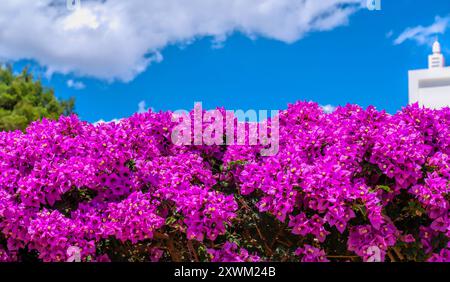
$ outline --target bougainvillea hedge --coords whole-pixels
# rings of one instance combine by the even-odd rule
[[[408,261],[450,261],[449,227],[450,133],[450,109],[432,110],[409,106],[393,115],[369,107],[365,110],[353,104],[341,107],[331,114],[324,113],[316,103],[298,102],[280,113],[280,149],[275,156],[261,156],[259,146],[174,146],[169,138],[174,125],[169,112],[137,114],[118,123],[92,124],[80,121],[76,116],[62,117],[57,121],[45,120],[31,124],[25,132],[0,132],[0,261],[66,261],[70,259],[70,249],[77,248],[83,261]]]

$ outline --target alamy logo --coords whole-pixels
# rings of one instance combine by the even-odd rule
[[[75,246],[71,246],[67,249],[67,253],[66,251],[68,257],[67,262],[81,262],[81,250],[79,247]]]
[[[258,113],[254,110],[249,110],[245,112],[241,110],[233,111],[224,111],[216,110],[202,111],[202,103],[195,103],[193,112],[182,110],[175,111],[172,116],[172,121],[178,123],[173,129],[171,133],[171,139],[172,143],[178,146],[201,145],[211,146],[212,145],[242,145],[258,146],[261,148],[260,153],[263,156],[272,156],[277,154],[279,149],[279,111],[275,110],[270,111],[270,119],[267,110],[259,110]]]
[[[381,0],[367,0],[367,8],[371,11],[380,11],[381,9]]]
[[[371,246],[367,249],[367,253],[368,259],[367,257],[367,262],[381,262],[381,249],[376,246]]]

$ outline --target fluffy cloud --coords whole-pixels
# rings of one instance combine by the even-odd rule
[[[138,103],[138,108],[136,113],[145,113],[149,111],[150,109],[153,113],[155,111],[153,107],[148,108],[144,99]],[[118,123],[124,118],[115,118],[109,121],[106,121],[102,119],[98,120],[92,124],[96,125],[104,123]]]
[[[102,119],[99,120],[93,123],[93,125],[98,125],[106,123],[120,123],[122,119],[113,119],[109,121],[106,121]]]
[[[349,16],[365,5],[365,0],[185,0],[81,0],[80,8],[73,10],[66,8],[66,0],[2,0],[0,12],[0,59],[7,60],[33,59],[46,68],[49,74],[56,72],[65,74],[72,73],[81,76],[90,76],[102,79],[129,81],[142,72],[152,63],[159,62],[163,59],[159,52],[169,44],[186,44],[198,38],[207,36],[214,38],[215,47],[220,47],[222,42],[233,32],[240,32],[251,37],[261,36],[289,43],[299,40],[309,32],[330,30],[336,27],[347,23]]]
[[[324,113],[331,113],[335,111],[336,109],[336,107],[332,105],[328,104],[326,105],[320,105],[320,106],[322,109]]]
[[[441,17],[437,16],[435,19],[434,23],[428,26],[421,26],[421,25],[414,27],[410,27],[405,30],[394,40],[394,44],[398,45],[408,40],[412,40],[416,41],[419,45],[431,44],[434,40],[435,34],[443,34],[450,26],[450,16],[445,17]]]
[[[144,113],[148,111],[147,106],[146,108],[146,103],[143,99],[143,101],[140,101],[138,104],[138,111],[136,112],[140,113]]]
[[[80,90],[85,88],[85,84],[83,82],[79,81],[74,81],[73,79],[69,79],[67,82],[67,86],[70,88],[77,89],[75,90]]]

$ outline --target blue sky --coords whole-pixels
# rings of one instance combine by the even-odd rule
[[[21,54],[11,54],[4,50],[10,47],[0,35],[0,58],[13,63],[16,71],[28,64],[37,76],[42,76],[45,85],[53,87],[57,96],[63,98],[76,97],[76,111],[82,119],[92,122],[129,116],[138,110],[138,103],[145,101],[146,106],[158,110],[192,109],[194,101],[202,101],[204,109],[222,106],[231,109],[283,109],[290,103],[300,100],[311,100],[323,105],[341,105],[353,103],[363,106],[373,105],[392,113],[407,104],[407,73],[409,69],[426,68],[431,43],[437,33],[445,54],[450,62],[450,4],[448,0],[382,0],[382,11],[371,11],[361,8],[351,12],[344,20],[332,27],[306,29],[303,34],[286,35],[273,30],[277,28],[264,26],[267,30],[250,34],[241,31],[227,30],[225,40],[213,32],[204,32],[170,40],[147,54],[148,64],[131,75],[122,75],[121,62],[110,68],[119,75],[108,77],[108,70],[97,70],[95,65],[114,59],[114,50],[104,50],[109,55],[96,62],[94,56],[83,58],[76,65],[44,56],[28,48]],[[121,48],[129,48],[125,39]],[[91,67],[89,57],[94,61]],[[123,63],[124,69],[130,65]],[[121,53],[117,56],[127,56]],[[217,43],[218,38],[223,40]]]

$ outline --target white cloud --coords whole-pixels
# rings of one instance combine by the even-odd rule
[[[72,88],[78,90],[84,89],[86,87],[84,83],[80,81],[74,81],[73,79],[69,79],[67,82],[67,86],[70,88]]]
[[[138,103],[138,108],[137,113],[145,113],[150,110],[153,112],[155,111],[153,107],[148,108],[144,99]],[[98,120],[92,124],[97,125],[103,123],[111,123],[111,122],[115,123],[119,123],[123,118],[115,118],[109,121],[106,121],[102,119]]]
[[[397,45],[401,44],[407,40],[412,40],[416,41],[420,45],[430,44],[434,41],[436,34],[443,34],[450,26],[450,16],[445,17],[441,17],[437,16],[435,19],[434,23],[430,25],[425,27],[420,25],[415,27],[410,27],[405,30],[394,40],[394,44]]]
[[[99,120],[93,123],[93,125],[96,125],[108,123],[120,123],[122,119],[118,119],[116,118],[109,121],[106,121],[102,119]]]
[[[328,104],[326,105],[320,105],[320,106],[322,109],[324,113],[331,113],[335,111],[336,109],[336,107],[332,105]]]
[[[83,8],[79,8],[70,14],[63,20],[62,25],[63,30],[68,31],[75,30],[79,30],[85,28],[94,30],[98,28],[100,24],[99,25],[98,19],[93,11],[89,9]]]
[[[81,76],[90,76],[102,79],[129,81],[142,72],[151,64],[163,60],[160,51],[170,44],[184,44],[205,36],[216,38],[214,47],[219,47],[232,32],[241,32],[252,38],[259,36],[290,43],[297,41],[310,32],[330,30],[347,23],[349,16],[365,6],[366,0],[188,0],[106,0],[81,0],[81,8],[71,11],[67,9],[65,0],[1,0],[0,17],[0,59],[9,60],[33,59],[46,68],[49,75],[55,72],[66,74],[71,73]]]
[[[140,113],[144,113],[148,111],[148,109],[146,107],[146,103],[143,99],[143,101],[140,101],[138,104],[138,111],[136,112]]]

